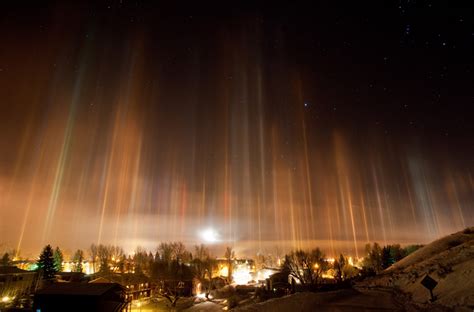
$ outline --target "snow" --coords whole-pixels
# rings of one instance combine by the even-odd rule
[[[370,287],[378,286],[395,287],[408,294],[415,303],[426,304],[430,298],[429,291],[421,285],[421,281],[427,274],[438,282],[432,293],[437,297],[436,303],[447,307],[459,309],[464,308],[471,312],[474,307],[474,227],[472,227],[437,240],[411,254],[388,269],[380,275],[361,284]]]
[[[323,312],[330,311],[339,311],[343,312],[356,311],[415,311],[415,309],[411,309],[396,297],[395,293],[389,290],[365,290],[348,289],[336,291],[316,293],[306,292],[298,293],[280,298],[273,299],[257,304],[232,310],[238,312],[255,312],[260,311],[267,312],[280,312],[289,311],[294,312],[319,311]]]

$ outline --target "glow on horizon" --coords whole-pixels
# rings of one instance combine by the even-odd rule
[[[215,229],[211,228],[207,228],[199,232],[199,234],[200,238],[205,242],[210,244],[219,242],[219,235],[217,231]]]

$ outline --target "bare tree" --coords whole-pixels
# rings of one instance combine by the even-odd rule
[[[179,261],[180,263],[187,262],[191,260],[191,253],[187,252],[185,247],[182,242],[172,242],[170,243],[160,243],[157,249],[157,253],[162,261],[169,262],[175,260]]]
[[[207,299],[209,296],[212,284],[212,270],[216,267],[216,263],[215,259],[211,258],[210,253],[208,248],[201,244],[201,245],[195,247],[195,251],[194,256],[192,262],[194,270],[195,277],[198,279],[201,284],[201,289],[205,294]]]
[[[141,273],[144,271],[148,271],[148,253],[143,247],[139,246],[138,246],[135,251],[133,258],[134,267],[135,269],[135,273]]]
[[[324,255],[320,249],[316,248],[309,252],[301,250],[292,251],[292,252],[285,256],[284,268],[288,270],[292,276],[299,280],[301,284],[305,285],[318,283],[323,273],[327,270],[328,266],[328,262],[324,259]]]
[[[91,258],[91,262],[93,267],[93,271],[96,272],[97,272],[96,263],[97,263],[98,255],[98,246],[92,243],[89,249],[90,256]]]
[[[119,263],[124,253],[122,248],[118,246],[106,245],[101,244],[97,246],[97,245],[92,244],[90,250],[91,256],[93,263],[94,267],[94,271],[96,271],[96,267],[95,264],[97,260],[99,263],[99,272],[107,272],[111,271],[115,272],[119,270]]]
[[[83,270],[82,263],[84,259],[84,254],[82,250],[80,249],[78,249],[75,253],[73,257],[73,271],[76,272],[82,272]]]
[[[157,254],[151,268],[151,275],[160,281],[160,285],[157,290],[159,295],[167,299],[173,308],[178,300],[183,295],[184,289],[184,281],[193,279],[193,275],[191,269],[186,263],[192,259],[191,254],[186,249],[183,243],[179,242],[174,242],[172,243],[161,243],[157,249]]]
[[[233,282],[232,281],[233,262],[233,260],[235,257],[235,253],[232,247],[228,246],[227,248],[226,246],[225,254],[224,256],[227,261],[228,270],[228,274],[227,278],[229,283]]]

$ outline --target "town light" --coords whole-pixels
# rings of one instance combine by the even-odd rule
[[[229,269],[228,266],[222,266],[219,271],[220,276],[223,276],[227,277],[229,273]]]
[[[6,296],[2,297],[2,302],[5,303],[10,302],[12,298],[9,297],[9,296]]]
[[[234,282],[239,285],[245,285],[249,283],[252,279],[252,277],[250,273],[250,270],[246,267],[241,267],[235,269],[232,275]]]

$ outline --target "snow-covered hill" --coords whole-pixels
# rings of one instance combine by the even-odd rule
[[[432,292],[437,298],[435,302],[439,304],[453,308],[459,308],[463,307],[470,311],[474,308],[474,226],[464,230],[436,240],[396,263],[379,276],[361,283],[366,286],[382,286],[395,287],[411,295],[414,302],[425,303],[430,299],[429,291],[420,284],[421,280],[428,274],[439,283]]]

